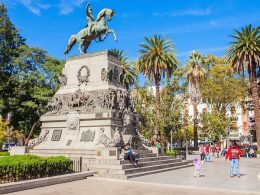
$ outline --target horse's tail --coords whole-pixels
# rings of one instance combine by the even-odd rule
[[[75,44],[76,42],[76,35],[72,35],[70,38],[65,51],[64,50],[64,54],[68,54],[68,53]]]

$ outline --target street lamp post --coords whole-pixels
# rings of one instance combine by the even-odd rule
[[[171,137],[171,152],[173,150],[172,145],[172,135],[173,131],[172,130],[170,131]]]
[[[185,138],[186,136],[186,143],[185,148],[186,146],[185,150],[186,148],[186,159],[188,155],[188,139],[187,132],[187,128],[185,128],[185,133],[186,131],[185,135],[186,134]]]

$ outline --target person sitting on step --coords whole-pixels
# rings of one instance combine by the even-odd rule
[[[132,165],[133,163],[134,167],[140,167],[142,166],[138,157],[134,152],[129,143],[126,143],[124,147],[123,146],[124,151],[125,149],[124,160],[129,160],[131,163]]]

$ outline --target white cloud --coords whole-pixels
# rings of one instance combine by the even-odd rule
[[[93,0],[62,0],[48,1],[52,3],[51,4],[45,3],[43,2],[47,2],[44,0],[0,0],[0,2],[2,1],[7,4],[15,6],[15,5],[20,4],[21,4],[34,14],[38,16],[40,16],[44,10],[46,10],[52,7],[58,9],[59,9],[59,13],[63,15],[66,15],[74,11],[75,8],[79,7],[84,3],[86,4],[87,1],[93,2]],[[97,1],[99,0],[94,0]]]
[[[45,10],[49,9],[50,5],[48,4],[42,3],[41,0],[13,0],[15,1],[22,4],[29,10],[34,14],[40,16],[42,11]]]
[[[212,10],[212,6],[211,6],[206,9],[190,9],[178,11],[164,12],[154,12],[153,15],[157,17],[167,17],[172,16],[170,17],[185,16],[200,16],[211,15],[212,11],[210,10]]]
[[[228,48],[226,47],[213,47],[213,48],[197,49],[194,50],[197,51],[203,54],[207,54],[209,53],[221,51],[224,51]],[[189,56],[191,52],[195,51],[193,50],[191,51],[189,51],[177,53],[177,56],[180,57]]]
[[[60,14],[65,15],[66,15],[74,11],[75,7],[80,7],[82,4],[87,2],[87,0],[61,0],[59,5],[60,13]]]

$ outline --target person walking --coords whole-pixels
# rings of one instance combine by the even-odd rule
[[[241,152],[239,148],[235,142],[233,142],[231,146],[229,148],[226,155],[225,160],[229,159],[230,161],[230,177],[233,177],[233,171],[235,167],[236,174],[238,178],[240,178],[239,169],[239,163]]]
[[[158,149],[158,153],[161,154],[162,153],[161,148],[161,144],[159,140],[156,144],[156,148]]]
[[[205,157],[205,152],[204,147],[205,149],[204,144],[201,144],[199,149],[201,161],[204,161]]]
[[[216,151],[217,158],[219,158],[220,154],[220,145],[217,143],[215,147]]]
[[[210,155],[211,149],[209,144],[207,144],[205,148],[205,158],[206,162],[210,162],[211,160],[211,153]]]

